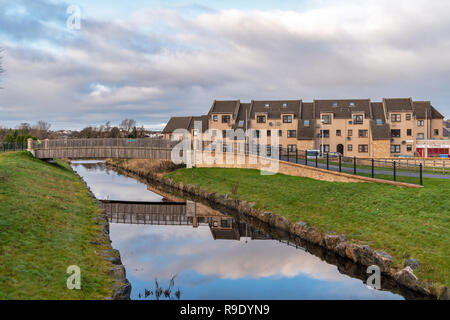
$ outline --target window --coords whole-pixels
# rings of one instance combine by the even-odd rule
[[[285,108],[287,107],[287,103],[283,103],[282,107]]]
[[[401,130],[399,129],[392,129],[391,132],[391,137],[400,137],[401,133]]]
[[[195,129],[191,132],[193,132],[193,136],[197,136],[198,134],[198,130]]]
[[[434,129],[434,135],[439,135],[439,130],[438,129]]]
[[[292,115],[283,115],[283,123],[292,123]]]
[[[412,151],[412,145],[408,144],[410,145],[407,145],[407,149],[408,153],[410,151]]]
[[[390,150],[391,153],[400,153],[401,151],[400,152],[401,148],[401,145],[391,145]]]
[[[368,151],[368,145],[358,145],[358,152],[363,153],[367,153]]]
[[[239,127],[243,127],[244,125],[244,121],[242,120],[240,120],[238,124]]]
[[[407,121],[411,120],[411,114],[406,114],[406,120],[409,120]]]
[[[368,137],[368,130],[359,130],[358,133],[359,138],[364,138]]]
[[[418,120],[417,122],[417,126],[422,127],[420,126],[424,126],[424,120]]]
[[[412,136],[412,129],[407,129],[407,136]]]
[[[255,130],[254,133],[254,137],[259,138],[260,136],[260,130]]]
[[[212,135],[214,138],[217,134],[217,130],[212,130]]]
[[[330,146],[328,144],[324,144],[323,147],[323,152],[330,152]],[[320,150],[322,150],[322,145],[320,145]]]
[[[363,115],[354,115],[353,118],[353,123],[356,124],[363,124]]]
[[[257,116],[257,123],[265,123],[266,121],[266,116]]]
[[[287,148],[289,152],[295,152],[296,150],[296,145],[288,145]]]
[[[232,149],[232,144],[223,144],[223,152],[230,152],[234,151]]]
[[[376,124],[378,125],[382,125],[383,123],[382,119],[376,119]]]
[[[310,120],[304,120],[304,127],[309,127],[310,125]]]
[[[338,107],[338,103],[337,102],[333,102],[332,106],[334,107]]]
[[[423,140],[424,138],[424,133],[418,133],[417,136],[418,141],[419,140]]]
[[[391,122],[401,122],[401,114],[391,114]]]
[[[296,136],[296,130],[288,130],[287,133],[287,137],[290,138],[295,138]]]
[[[265,104],[265,108],[269,108],[271,106],[268,104],[269,103]]]
[[[282,137],[282,130],[278,130],[278,136],[281,137]]]
[[[217,122],[218,120],[218,116],[217,115],[213,115],[213,121]]]
[[[331,124],[331,115],[322,115],[322,122],[325,124]]]
[[[348,144],[350,145],[347,145],[347,149],[348,151],[352,151],[353,149],[352,144]]]
[[[230,121],[230,116],[228,115],[222,115],[222,123],[229,123]]]
[[[341,131],[342,130],[338,129],[336,131],[336,136],[341,136]]]
[[[267,137],[270,137],[271,135],[271,130],[267,130]]]
[[[226,138],[227,130],[222,130],[222,137],[225,138]]]
[[[270,145],[267,145],[266,148],[266,154],[269,158],[270,157],[272,153],[272,149]]]
[[[351,130],[353,129],[349,129],[348,132],[348,136],[352,136],[353,131]]]
[[[328,138],[329,136],[329,130],[320,130],[320,136],[321,138],[323,133],[323,137]]]

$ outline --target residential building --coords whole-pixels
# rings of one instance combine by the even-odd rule
[[[312,100],[314,102],[305,102],[301,100],[253,100],[249,103],[243,103],[239,100],[215,100],[206,116],[199,117],[206,125],[212,135],[218,137],[226,150],[232,144],[227,137],[228,130],[242,129],[244,132],[251,128],[260,145],[268,144],[273,134],[277,135],[281,146],[291,151],[316,149],[328,152],[338,152],[346,156],[369,157],[418,156],[438,156],[442,153],[449,153],[448,142],[439,143],[439,141],[447,139],[443,117],[428,101],[414,101],[410,98],[386,98],[379,102],[373,102],[369,99]],[[177,125],[190,130],[193,117],[177,117],[170,120],[163,132],[167,137]],[[233,141],[243,139],[231,136]],[[266,141],[261,140],[266,137]]]

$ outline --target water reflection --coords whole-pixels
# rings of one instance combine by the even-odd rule
[[[277,233],[253,221],[227,216],[206,206],[203,213],[201,207],[194,217],[186,217],[186,223],[158,224],[152,222],[146,214],[110,212],[112,246],[120,251],[127,273],[127,277],[132,285],[132,299],[155,299],[155,278],[158,283],[158,288],[171,288],[171,294],[167,297],[162,293],[159,298],[173,298],[178,289],[181,299],[402,299],[402,296],[388,291],[378,291],[367,288],[362,280],[367,276],[355,265],[323,252],[321,248],[309,247],[298,239],[291,239],[289,235]],[[149,191],[146,185],[112,171],[107,170],[103,164],[84,164],[74,164],[74,169],[83,177],[98,198],[139,201],[160,201],[165,197]]]

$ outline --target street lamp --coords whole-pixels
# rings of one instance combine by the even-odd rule
[[[321,149],[321,155],[323,158],[324,146],[324,131],[323,126],[325,122],[325,120],[323,119],[321,119],[322,126],[321,127],[321,136],[322,140]]]

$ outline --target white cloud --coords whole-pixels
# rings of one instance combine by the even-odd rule
[[[98,123],[110,120],[118,122],[122,118],[132,116],[148,126],[155,126],[165,122],[172,115],[197,115],[206,113],[213,99],[256,99],[301,98],[305,99],[341,97],[370,98],[377,101],[384,97],[411,97],[418,100],[430,100],[443,114],[450,115],[450,94],[447,89],[450,78],[450,8],[446,0],[426,1],[422,0],[406,1],[329,1],[304,11],[266,11],[233,9],[218,11],[208,11],[186,16],[177,10],[144,8],[120,20],[107,23],[91,20],[85,21],[79,35],[65,40],[54,39],[53,49],[49,45],[37,50],[31,45],[18,41],[12,45],[6,44],[5,66],[7,71],[2,84],[0,107],[7,112],[9,119],[17,122],[37,120],[44,117],[58,127],[57,121],[77,125]]]

